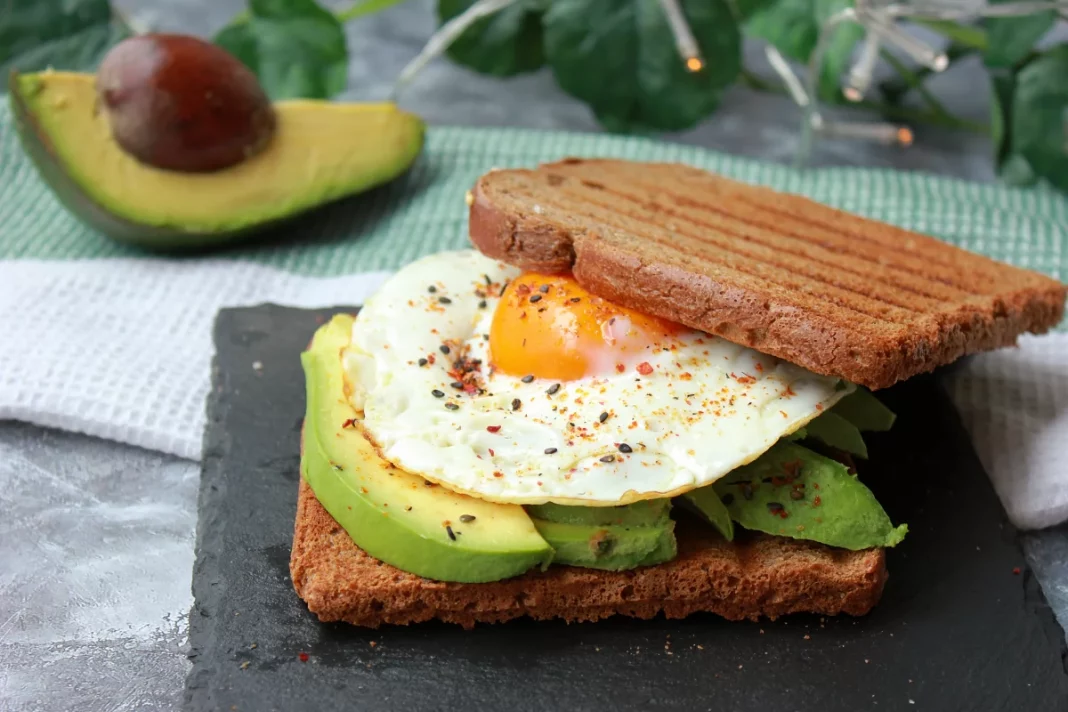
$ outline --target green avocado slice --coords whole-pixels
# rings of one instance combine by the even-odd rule
[[[365,552],[406,572],[436,580],[474,583],[495,581],[515,576],[535,567],[545,568],[553,558],[553,551],[521,506],[492,503],[453,492],[399,469],[381,458],[359,428],[356,413],[346,397],[341,351],[350,342],[353,316],[338,315],[317,331],[310,349],[301,355],[307,383],[307,409],[303,435],[302,474],[322,505]]]
[[[906,524],[895,527],[871,491],[839,463],[791,442],[780,441],[757,460],[736,470],[711,486],[729,511],[732,519],[745,528],[775,535],[815,541],[836,547],[855,550],[877,547],[892,547],[901,542],[907,532]]]
[[[654,526],[628,526],[610,525],[600,526],[554,522],[534,519],[534,524],[538,531],[555,550],[554,564],[567,565],[613,571],[620,571],[661,563],[673,559],[677,552],[673,520],[666,516],[662,522]]]
[[[665,498],[640,501],[626,505],[609,507],[568,506],[550,503],[538,505],[529,505],[525,507],[529,515],[533,518],[549,522],[597,526],[615,525],[630,526],[650,526],[660,524],[669,516],[671,501]]]
[[[691,491],[683,495],[683,499],[699,512],[727,541],[733,541],[734,535],[733,523],[729,511],[714,488],[710,486],[705,486]]]
[[[860,430],[852,423],[832,410],[824,413],[807,424],[805,437],[813,438],[822,442],[827,445],[860,457],[864,459],[868,459],[868,452]]]
[[[868,390],[858,386],[854,392],[846,396],[833,406],[831,412],[847,420],[861,431],[889,431],[896,419],[896,415]]]

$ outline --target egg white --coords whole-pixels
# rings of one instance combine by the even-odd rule
[[[435,254],[412,263],[391,277],[364,306],[354,324],[351,344],[343,356],[352,391],[351,402],[364,416],[364,428],[386,460],[457,491],[492,501],[525,504],[552,502],[600,507],[677,494],[708,484],[758,457],[783,436],[795,431],[853,389],[849,383],[812,373],[788,363],[710,335],[692,330],[672,338],[672,348],[647,349],[639,358],[653,369],[645,376],[632,367],[566,383],[537,378],[532,381],[490,370],[489,331],[502,286],[521,272],[471,250]],[[468,394],[453,388],[449,372],[460,345],[468,358],[481,359],[484,393]],[[440,347],[452,343],[447,355]]]

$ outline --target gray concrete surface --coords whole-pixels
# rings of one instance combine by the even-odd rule
[[[188,667],[184,648],[196,516],[197,466],[193,463],[109,442],[12,423],[0,424],[0,710],[73,710],[118,712],[178,708]],[[501,125],[592,131],[598,128],[584,106],[558,91],[547,71],[507,81],[484,78],[443,61],[430,65],[400,99],[432,124]],[[349,98],[371,99],[385,97],[399,69],[416,53],[435,26],[431,1],[412,1],[348,26],[351,59]],[[719,113],[699,128],[669,138],[767,160],[790,161],[797,145],[798,113],[790,100],[737,88],[729,92]],[[815,154],[815,163],[873,165],[934,172],[985,181],[992,179],[987,140],[974,135],[920,130],[914,147],[907,150],[854,143],[822,143]],[[244,5],[242,0],[117,0],[117,4],[140,26],[209,36]],[[1025,551],[1063,625],[1068,621],[1068,532],[1063,528],[1023,536]],[[935,89],[962,116],[985,121],[987,89],[975,67],[966,66],[936,80]],[[747,48],[750,65],[760,70],[761,50]]]

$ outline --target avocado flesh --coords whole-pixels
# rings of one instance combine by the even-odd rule
[[[341,350],[350,343],[353,317],[339,314],[316,332],[312,345],[301,357],[306,376],[307,394],[302,473],[321,504],[367,554],[405,571],[434,580],[474,583],[495,581],[518,575],[534,567],[546,567],[553,558],[553,551],[521,506],[492,503],[455,493],[439,486],[428,486],[425,479],[401,470],[381,458],[353,420],[358,416],[346,397]]]
[[[655,526],[627,526],[611,525],[601,526],[554,522],[534,519],[534,526],[555,551],[554,564],[614,571],[628,570],[642,566],[654,565],[673,559],[677,552],[674,531],[674,521],[667,516]]]
[[[781,441],[755,461],[735,470],[711,486],[730,514],[730,518],[744,528],[769,534],[819,542],[831,546],[853,550],[894,546],[902,541],[907,532],[907,525],[894,526],[872,492],[840,463],[794,443]],[[791,492],[799,492],[799,497],[795,499]]]
[[[95,75],[49,71],[35,74],[10,75],[10,96],[23,145],[45,180],[68,209],[91,226],[117,240],[160,249],[194,248],[227,242],[320,205],[377,186],[403,173],[416,158],[423,144],[424,125],[421,120],[389,103],[363,104],[297,100],[276,103],[277,132],[265,150],[236,166],[216,172],[196,174],[162,170],[144,165],[122,150],[112,138],[107,117],[96,108]]]
[[[691,491],[683,495],[683,501],[698,512],[728,541],[733,541],[734,535],[733,521],[727,508],[714,488],[710,486],[705,486]]]
[[[824,413],[807,424],[805,430],[805,437],[818,440],[826,445],[833,447],[864,459],[868,459],[868,452],[861,433],[858,427],[832,410]]]
[[[852,423],[859,431],[886,431],[890,430],[897,416],[869,391],[858,386],[854,392],[846,396],[836,403],[830,411]]]
[[[604,507],[569,506],[550,503],[539,505],[526,505],[526,511],[533,518],[549,522],[598,526],[614,525],[631,526],[647,526],[659,524],[668,516],[671,504],[669,499],[659,499],[645,500],[622,506]]]

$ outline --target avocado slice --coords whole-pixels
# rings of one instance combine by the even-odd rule
[[[605,507],[570,506],[551,503],[538,505],[527,505],[526,510],[532,518],[559,523],[598,526],[614,525],[631,526],[648,526],[660,524],[669,516],[671,504],[670,499],[663,498],[639,501],[628,505]]]
[[[402,570],[431,579],[471,583],[495,581],[515,576],[535,567],[545,568],[553,558],[553,551],[521,506],[491,503],[451,491],[401,470],[380,457],[358,426],[357,414],[347,399],[341,352],[350,342],[354,317],[339,314],[316,332],[310,349],[301,355],[308,391],[301,473],[322,505],[365,552]]]
[[[691,491],[683,495],[683,501],[695,509],[728,541],[733,541],[734,535],[733,521],[727,508],[714,488],[710,486],[705,486]]]
[[[854,392],[846,396],[833,406],[831,412],[847,420],[861,431],[889,431],[896,419],[896,415],[868,390],[858,386]]]
[[[754,462],[737,469],[711,486],[729,512],[731,519],[745,528],[773,535],[816,541],[831,546],[854,550],[878,547],[892,547],[902,541],[907,532],[906,524],[895,527],[871,491],[841,464],[794,443],[781,441]]]
[[[860,430],[851,422],[832,410],[824,413],[807,424],[805,436],[818,440],[827,445],[860,457],[864,459],[868,459],[868,452]]]
[[[95,74],[46,71],[32,74],[11,73],[9,83],[10,99],[23,147],[62,203],[85,223],[116,240],[154,249],[196,249],[232,241],[330,201],[366,190],[401,175],[417,157],[423,144],[424,123],[391,103],[365,104],[299,100],[276,102],[277,131],[268,147],[236,166],[215,172],[195,174],[162,170],[144,165],[121,149],[112,137],[107,118],[96,106]]]
[[[594,525],[556,522],[533,519],[535,527],[556,552],[552,563],[605,570],[619,571],[657,564],[673,559],[677,552],[673,520],[665,515],[661,522],[653,526]]]

